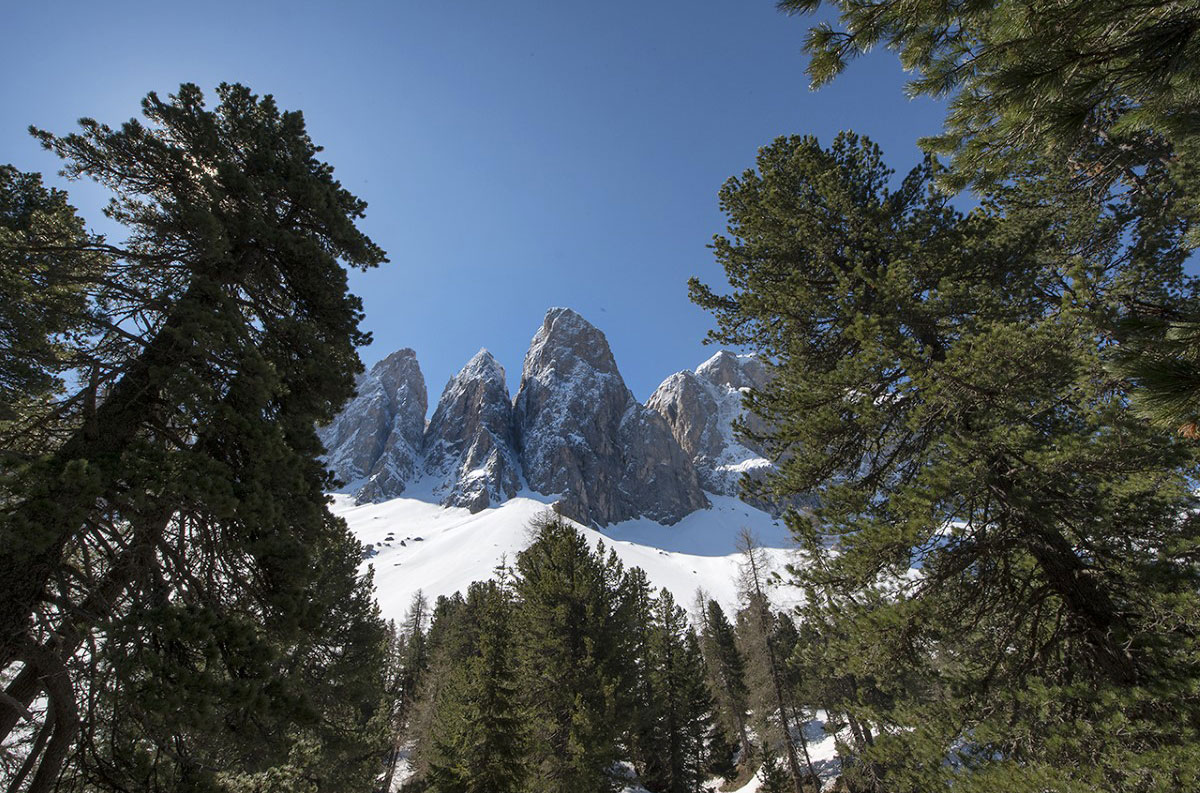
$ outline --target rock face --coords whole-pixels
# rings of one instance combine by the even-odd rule
[[[432,492],[443,505],[465,507],[475,512],[513,497],[521,487],[519,465],[514,450],[513,411],[504,370],[489,352],[481,349],[446,386],[424,435],[425,472],[433,481]]]
[[[758,479],[773,467],[754,443],[737,435],[733,427],[735,420],[744,419],[752,431],[762,426],[755,416],[746,416],[742,402],[744,392],[751,388],[761,388],[769,381],[770,373],[765,364],[754,356],[740,356],[723,350],[692,371],[679,372],[667,378],[647,401],[647,406],[665,419],[675,439],[690,458],[705,490],[724,495],[741,496],[740,482],[744,473]],[[755,506],[766,508],[773,506],[754,502]]]
[[[331,424],[317,430],[328,451],[325,461],[359,502],[387,500],[403,494],[477,511],[512,499],[523,487],[558,498],[557,510],[585,524],[604,526],[641,516],[668,525],[709,504],[704,491],[739,497],[742,475],[759,478],[773,469],[755,444],[737,436],[732,427],[740,417],[754,430],[756,418],[744,415],[743,392],[768,384],[771,370],[756,357],[720,352],[694,370],[672,374],[642,406],[625,385],[604,334],[570,309],[556,308],[548,311],[526,354],[516,401],[510,399],[504,370],[488,351],[482,349],[447,384],[427,426],[428,400],[424,378],[412,349],[403,349],[386,357],[359,379],[357,396]],[[782,506],[751,501],[753,505],[777,513]]]
[[[572,310],[559,308],[549,310],[527,353],[514,412],[515,435],[525,478],[531,488],[544,494],[562,494],[557,508],[564,514],[579,521],[602,526],[639,516],[670,524],[693,511],[709,506],[691,463],[662,417],[637,402],[621,378],[605,336]]]
[[[326,464],[360,501],[375,501],[398,496],[419,472],[428,404],[425,382],[413,350],[405,348],[393,353],[379,362],[357,380],[357,395],[330,424],[317,431],[327,451]]]

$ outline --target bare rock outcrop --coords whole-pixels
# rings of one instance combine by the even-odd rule
[[[393,353],[377,363],[358,380],[355,397],[330,424],[317,430],[327,450],[326,464],[360,501],[379,501],[398,496],[419,472],[428,402],[424,379],[413,350],[406,348]]]
[[[514,450],[513,409],[506,382],[505,371],[487,350],[480,350],[446,386],[424,435],[425,474],[432,479],[432,493],[443,505],[464,507],[475,512],[514,497],[521,485],[520,469]]]
[[[567,516],[585,523],[602,526],[641,516],[669,524],[708,504],[689,458],[660,416],[637,402],[621,377],[604,334],[574,312],[563,307],[549,310],[526,355],[514,413],[517,446],[526,481],[532,489],[545,494],[560,494],[558,509]]]
[[[722,495],[743,496],[741,485],[743,475],[757,481],[774,468],[756,443],[735,431],[735,422],[742,421],[753,431],[761,430],[763,422],[757,417],[746,413],[742,401],[747,390],[765,386],[770,380],[770,369],[758,357],[721,351],[692,371],[679,372],[667,378],[645,404],[665,419],[678,443],[690,457],[705,491]],[[778,514],[780,506],[751,499],[753,505]]]

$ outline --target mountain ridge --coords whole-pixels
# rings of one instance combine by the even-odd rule
[[[415,353],[408,347],[390,354],[358,378],[357,395],[331,423],[317,430],[327,450],[325,461],[357,503],[376,503],[403,495],[475,512],[505,503],[523,490],[555,497],[554,509],[579,523],[599,527],[642,518],[668,525],[710,505],[708,494],[738,497],[741,474],[761,475],[772,466],[757,450],[741,443],[733,429],[734,421],[743,418],[742,393],[769,381],[769,367],[755,357],[721,351],[695,368],[668,376],[644,405],[638,402],[624,382],[605,335],[570,308],[550,308],[529,344],[516,396],[510,396],[504,367],[483,348],[446,384],[430,419],[425,421],[429,398]]]

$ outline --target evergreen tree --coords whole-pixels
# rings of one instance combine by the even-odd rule
[[[1200,127],[1196,94],[1200,86],[1200,9],[1174,0],[1152,0],[1133,9],[1121,0],[1066,0],[1062,2],[1018,3],[996,0],[965,4],[941,0],[919,4],[888,0],[868,4],[831,0],[841,13],[842,32],[823,22],[812,29],[805,45],[812,57],[809,72],[815,86],[827,83],[842,71],[847,61],[884,42],[897,51],[904,66],[914,74],[907,88],[912,94],[951,95],[944,134],[923,143],[954,155],[955,180],[987,184],[1011,175],[1029,159],[1046,157],[1070,163],[1078,175],[1094,183],[1124,182],[1131,191],[1162,189],[1161,180],[1192,154]],[[793,13],[811,12],[821,5],[823,0],[780,0],[780,8]],[[1184,193],[1190,203],[1200,196]]]
[[[95,329],[96,318],[89,304],[89,286],[93,286],[110,262],[102,251],[102,240],[88,234],[64,192],[43,187],[39,174],[23,173],[8,165],[0,166],[0,436],[5,454],[31,453],[42,449],[22,446],[54,444],[44,425],[52,399],[64,390],[60,375],[75,364],[73,349],[82,343],[81,335]],[[20,443],[36,426],[41,428],[33,442]],[[52,406],[58,411],[70,412],[65,406]],[[5,462],[5,470],[15,463]]]
[[[747,728],[747,716],[749,708],[749,692],[747,687],[745,661],[736,644],[735,632],[719,603],[714,600],[708,600],[704,607],[703,629],[701,638],[718,713],[727,731],[736,737],[744,763],[748,762],[753,752]]]
[[[1132,5],[1122,0],[1071,0],[1025,3],[996,0],[969,3],[832,0],[844,31],[822,23],[811,30],[806,46],[812,56],[809,72],[816,86],[828,82],[852,59],[885,42],[914,75],[907,88],[911,93],[951,97],[943,134],[920,141],[928,150],[952,155],[953,168],[941,174],[941,182],[956,189],[968,185],[989,193],[1013,179],[1035,179],[1067,200],[1082,192],[1098,207],[1111,207],[1127,221],[1097,238],[1093,246],[1126,245],[1130,256],[1149,255],[1170,271],[1200,242],[1196,230],[1200,215],[1200,173],[1195,166],[1200,149],[1200,11],[1193,3],[1159,0]],[[1125,346],[1115,370],[1138,386],[1133,397],[1144,414],[1193,438],[1200,434],[1200,310],[1195,299],[1184,305],[1156,301],[1130,305],[1119,335]],[[814,11],[822,0],[781,0],[780,7],[794,13]],[[1065,167],[1069,177],[1056,187],[1045,175],[1048,163],[1053,171]]]
[[[658,741],[658,692],[654,687],[653,679],[655,664],[653,645],[655,625],[655,600],[647,577],[643,569],[634,567],[628,571],[620,588],[620,622],[624,624],[622,654],[625,659],[624,680],[618,691],[620,698],[619,707],[625,714],[626,730],[625,743],[628,748],[630,760],[636,772],[644,781],[649,767],[660,748]]]
[[[535,527],[536,539],[517,558],[515,589],[519,604],[515,621],[518,640],[519,676],[529,718],[533,778],[531,782],[538,790],[562,793],[612,790],[615,786],[611,768],[619,756],[617,740],[621,732],[616,690],[622,679],[621,629],[617,591],[608,587],[619,567],[614,557],[591,551],[581,533],[555,516],[542,521]]]
[[[758,789],[764,793],[794,793],[794,783],[785,765],[781,763],[776,754],[774,748],[764,748],[762,755],[762,761],[758,773],[761,783]]]
[[[447,672],[449,677],[438,701],[431,733],[432,755],[429,774],[430,790],[439,793],[506,793],[523,789],[525,766],[524,728],[519,708],[513,656],[512,621],[513,607],[511,595],[504,584],[475,582],[469,589],[464,613],[474,615],[480,628],[470,656]]]
[[[315,423],[328,420],[353,390],[361,303],[347,293],[343,263],[369,268],[383,260],[382,252],[353,226],[365,205],[340,187],[304,131],[303,119],[238,86],[221,86],[218,106],[209,111],[198,88],[186,85],[166,102],[151,94],[142,105],[150,125],[131,121],[118,130],[84,119],[82,133],[60,137],[39,131],[42,142],[65,158],[67,175],[92,177],[115,191],[109,214],[131,231],[125,247],[113,248],[75,234],[64,253],[31,244],[17,250],[18,277],[35,284],[48,254],[81,256],[96,267],[82,279],[87,298],[86,342],[71,347],[72,378],[60,424],[34,456],[5,458],[0,526],[0,665],[8,680],[0,736],[8,736],[24,708],[44,694],[48,705],[23,773],[33,791],[85,785],[101,789],[204,789],[219,784],[252,786],[302,772],[316,790],[355,788],[377,763],[385,630],[356,571],[360,547],[328,510]]]
[[[813,518],[788,517],[807,554],[795,577],[816,596],[809,604],[848,678],[885,692],[870,705],[853,692],[834,705],[875,732],[861,759],[884,770],[887,790],[931,790],[963,785],[982,790],[1145,790],[1189,788],[1200,782],[1200,759],[1196,755],[1195,641],[1189,625],[1197,605],[1196,529],[1188,483],[1196,474],[1192,452],[1131,414],[1122,384],[1106,372],[1104,354],[1125,305],[1179,301],[1179,267],[1114,245],[1093,247],[1120,223],[1088,200],[1041,181],[1018,181],[965,217],[929,186],[936,167],[923,164],[892,189],[878,148],[844,133],[826,150],[811,138],[780,139],[760,152],[757,169],[729,181],[721,193],[730,233],[713,244],[734,290],[722,296],[693,281],[693,297],[717,314],[721,339],[754,345],[774,364],[776,379],[749,401],[770,428],[766,442],[781,471],[771,484],[782,494],[817,492],[821,503]]]
[[[379,789],[385,793],[390,791],[403,743],[410,738],[410,723],[421,686],[428,668],[427,635],[429,615],[427,601],[422,591],[418,590],[413,597],[400,630],[393,628],[390,646],[389,683],[385,696],[390,704],[391,747],[388,753],[384,778]]]
[[[449,596],[438,596],[429,615],[429,626],[424,643],[425,662],[416,678],[415,699],[409,709],[410,713],[406,726],[405,738],[413,743],[414,748],[410,757],[410,765],[417,780],[427,780],[434,758],[433,730],[450,681],[457,669],[469,661],[478,642],[477,615],[467,611],[466,602],[459,592]],[[424,599],[419,595],[414,598],[414,607]]]

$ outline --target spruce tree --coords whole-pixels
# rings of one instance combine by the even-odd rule
[[[519,677],[529,722],[532,762],[532,785],[540,790],[561,793],[610,790],[616,787],[611,768],[619,756],[617,741],[621,732],[617,689],[622,679],[621,630],[617,590],[609,586],[620,570],[614,556],[604,557],[603,549],[593,552],[578,530],[554,516],[538,523],[534,542],[517,557],[515,591],[519,602],[515,622],[518,639]]]
[[[703,628],[701,637],[718,712],[726,730],[736,737],[744,763],[748,762],[753,752],[747,726],[749,693],[746,682],[745,661],[736,644],[735,632],[720,604],[713,600],[708,600],[704,608]]]
[[[437,701],[431,733],[431,753],[428,790],[438,793],[507,793],[522,790],[526,771],[523,716],[520,711],[513,653],[515,649],[512,633],[513,601],[505,584],[476,582],[469,587],[464,613],[478,621],[479,631],[471,648],[470,656],[446,671],[448,679]]]
[[[634,770],[645,782],[649,765],[654,761],[659,750],[658,735],[658,692],[654,686],[655,660],[653,646],[655,626],[655,599],[645,572],[636,566],[628,571],[622,585],[620,595],[620,622],[624,624],[622,654],[626,660],[623,682],[618,693],[620,697],[619,707],[625,713],[626,731],[625,741]]]

